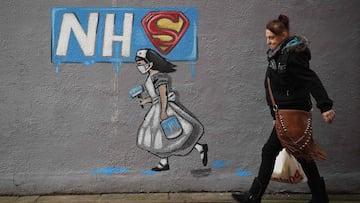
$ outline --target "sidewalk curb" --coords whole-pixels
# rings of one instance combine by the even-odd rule
[[[0,196],[0,203],[231,203],[235,202],[232,198],[230,193],[131,193],[129,194],[105,194],[83,195],[45,195],[23,196]],[[310,199],[311,195],[307,194],[265,194],[262,203],[303,203]],[[360,194],[335,194],[333,195],[329,195],[330,199],[330,203],[351,203],[360,202]]]

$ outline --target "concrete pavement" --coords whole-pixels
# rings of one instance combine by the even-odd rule
[[[48,195],[26,196],[0,196],[0,203],[231,203],[235,202],[231,197],[231,193],[141,193],[139,194],[110,194],[88,195]],[[305,203],[310,199],[310,195],[306,194],[276,194],[272,195],[268,194],[264,196],[262,203]],[[349,195],[340,194],[338,195],[330,195],[330,203],[360,203],[360,194],[354,195],[355,194]]]

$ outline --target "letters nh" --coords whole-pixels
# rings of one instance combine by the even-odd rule
[[[63,15],[58,41],[56,51],[56,56],[66,56],[67,54],[69,43],[71,31],[73,32],[76,39],[84,55],[88,57],[94,56],[96,43],[98,22],[99,20],[99,13],[94,12],[89,14],[88,21],[87,31],[85,32],[80,24],[80,23],[74,13],[64,13]],[[133,13],[124,13],[123,31],[122,35],[114,35],[114,29],[115,14],[106,14],[105,19],[104,32],[103,36],[102,57],[112,57],[113,51],[113,41],[122,42],[121,49],[121,57],[130,57],[131,49],[131,42],[133,19]]]

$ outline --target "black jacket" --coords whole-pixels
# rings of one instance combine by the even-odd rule
[[[271,110],[272,115],[275,119],[269,94],[267,82],[267,78],[270,78],[271,86],[276,104],[277,104],[280,109],[298,109],[310,111],[312,107],[310,96],[310,94],[315,98],[317,105],[321,112],[324,112],[332,109],[333,101],[329,98],[325,89],[317,75],[309,66],[309,62],[311,58],[311,54],[308,45],[307,41],[304,37],[295,36],[286,40],[275,50],[267,50],[269,64],[267,69],[265,81],[266,98]]]

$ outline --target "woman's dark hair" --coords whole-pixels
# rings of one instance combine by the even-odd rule
[[[289,34],[290,30],[289,23],[289,19],[286,15],[280,14],[278,18],[279,19],[276,19],[272,20],[267,23],[266,28],[276,35],[280,35],[284,32],[288,32]]]
[[[175,72],[177,70],[173,68],[177,66],[168,61],[154,50],[148,48],[147,50],[146,57],[147,58],[143,58],[136,56],[135,60],[137,61],[140,60],[144,60],[148,62],[148,63],[151,62],[153,63],[153,67],[150,69],[157,70],[160,72],[165,73]]]

